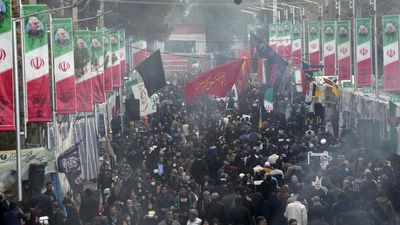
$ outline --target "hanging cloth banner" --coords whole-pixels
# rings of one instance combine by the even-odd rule
[[[112,50],[111,58],[112,64],[112,87],[115,88],[119,88],[121,84],[121,74],[120,61],[120,57],[119,53],[120,51],[119,42],[120,44],[119,37],[119,32],[112,32],[110,41]]]
[[[76,43],[74,52],[75,68],[76,83],[77,103],[77,112],[93,112],[93,104],[92,91],[91,93],[92,87],[91,62],[90,55],[91,57],[90,38],[90,31],[84,30],[76,30],[74,39]]]
[[[323,38],[324,44],[324,75],[327,76],[332,76],[336,75],[336,39],[335,41],[336,36],[335,31],[336,31],[335,26],[335,21],[326,21],[323,23],[324,33],[324,40]]]
[[[398,51],[399,53],[399,22],[400,18],[399,15],[387,15],[382,17],[383,39],[383,63],[384,85],[384,91],[389,92],[396,92],[400,91],[400,65]]]
[[[319,66],[320,64],[320,26],[318,21],[309,21],[308,24],[308,39],[309,61],[309,65],[312,66]]]
[[[351,51],[350,32],[350,22],[348,21],[340,21],[338,22],[337,23],[337,39],[336,37],[337,42],[338,66],[338,79],[341,80],[351,80]]]
[[[279,23],[276,25],[277,29],[277,39],[276,50],[278,54],[282,57],[283,57],[285,53],[284,44],[284,35],[283,24],[281,23]]]
[[[292,25],[292,54],[291,52],[292,58],[292,65],[295,66],[302,66],[302,28],[300,24],[296,24]]]
[[[92,84],[92,93],[93,103],[105,103],[104,78],[104,59],[103,36],[103,32],[99,31],[90,33],[91,45],[90,44],[91,49],[90,54],[91,52],[91,62]]]
[[[358,74],[357,83],[357,87],[365,87],[371,85],[371,61],[372,63],[371,56],[371,20],[368,18],[357,18],[356,21],[356,47],[357,53],[356,57],[357,61],[357,76]]]
[[[73,35],[72,18],[62,18],[58,19],[52,19],[53,40],[54,42],[53,46],[54,68],[54,76],[56,88],[55,87],[56,95],[56,113],[61,115],[68,114],[73,114],[77,112],[76,105],[76,95],[75,76],[74,72],[75,68],[74,61],[74,46]]]
[[[0,51],[0,131],[15,131],[14,112],[14,102],[13,93],[14,89],[13,76],[13,65],[12,32],[11,9],[11,0],[3,0],[3,2],[0,1],[0,8],[1,12],[0,21],[0,44],[1,42]]]
[[[122,30],[120,31],[119,32],[119,37],[120,43],[119,45],[120,49],[119,58],[120,56],[120,61],[121,75],[126,76],[126,51],[125,42],[126,38],[125,36],[125,32],[126,31]]]
[[[104,89],[106,93],[112,92],[113,88],[112,71],[112,61],[111,57],[112,53],[110,41],[111,39],[111,33],[109,30],[105,30],[104,33],[103,39],[104,51]]]
[[[291,37],[292,29],[292,25],[290,21],[285,21],[283,22],[284,38],[284,43],[283,41],[284,49],[284,53],[283,58],[287,60],[285,61],[291,61],[292,51],[292,35]]]
[[[277,24],[269,24],[269,46],[275,51],[277,51]]]
[[[50,95],[49,64],[48,35],[47,31],[48,27],[48,13],[40,13],[33,16],[26,17],[23,24],[23,30],[24,49],[22,50],[24,53],[24,67],[25,73],[24,73],[26,82],[25,86],[26,90],[27,108],[27,122],[49,122],[51,118]],[[47,10],[47,5],[41,4],[35,5],[23,5],[22,10],[23,15],[30,15]]]

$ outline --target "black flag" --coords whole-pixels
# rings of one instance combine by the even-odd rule
[[[134,99],[130,98],[125,100],[125,104],[126,114],[127,114],[130,121],[138,121],[141,119],[140,114],[140,100],[138,99]]]
[[[58,172],[63,173],[65,174],[68,180],[69,184],[71,188],[74,192],[78,193],[83,189],[83,185],[81,175],[81,162],[79,152],[79,146],[80,142],[69,148],[57,158],[58,170]]]
[[[146,87],[148,94],[149,98],[151,96],[160,89],[166,85],[166,83],[164,71],[160,53],[160,51],[158,50],[155,52],[149,57],[140,64],[136,69],[143,79],[145,87]]]
[[[288,63],[280,56],[270,47],[258,37],[254,34],[251,34],[250,47],[251,53],[253,60],[259,58],[267,59],[268,67],[267,75],[269,75],[269,79],[267,83],[269,87],[273,87],[278,90],[282,90],[286,84],[287,80],[288,80],[289,76],[287,69]]]

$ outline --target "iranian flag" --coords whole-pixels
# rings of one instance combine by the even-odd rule
[[[106,93],[109,93],[113,91],[113,87],[112,70],[112,58],[111,60],[112,53],[110,41],[111,39],[111,33],[109,30],[105,30],[104,33],[103,39],[104,53],[104,89]]]
[[[76,85],[77,107],[77,112],[92,112],[93,108],[92,88],[92,83],[91,60],[91,46],[90,31],[84,30],[76,30],[75,33],[75,48],[74,53],[75,67]]]
[[[384,91],[391,92],[396,92],[400,91],[400,65],[398,51],[399,53],[399,19],[400,21],[399,15],[387,15],[382,17],[383,39],[383,63],[384,85]]]
[[[22,32],[24,43],[24,47],[22,51],[24,52],[24,73],[26,82],[25,85],[26,91],[27,113],[27,122],[49,122],[51,118],[50,95],[49,63],[48,36],[47,30],[48,28],[48,13],[44,13],[34,14],[47,10],[47,5],[41,4],[36,5],[23,5],[22,10],[23,15],[29,15],[36,14],[33,16],[26,16],[23,22],[23,32]]]
[[[271,112],[272,111],[274,107],[273,106],[273,88],[267,88],[265,92],[264,93],[264,107],[267,112]]]
[[[283,58],[287,60],[285,61],[291,61],[292,49],[291,32],[292,34],[292,25],[290,21],[285,21],[283,22],[284,38],[283,44],[284,46],[284,53]]]
[[[90,44],[91,52],[90,50],[91,56],[91,63],[92,83],[92,95],[93,103],[105,103],[104,78],[104,57],[103,32],[99,31],[94,31],[90,33],[90,37],[91,41]]]
[[[285,53],[284,44],[285,33],[284,32],[283,25],[282,23],[278,23],[277,26],[277,37],[276,52],[282,57],[283,57]]]
[[[310,21],[308,24],[308,41],[309,61],[309,65],[312,66],[319,66],[320,64],[320,29],[319,22],[315,21]]]
[[[302,66],[302,28],[300,24],[295,24],[293,25],[292,26],[292,65],[295,66]]]
[[[371,20],[368,18],[357,18],[356,21],[357,34],[356,35],[356,43],[357,75],[358,75],[357,82],[357,87],[365,87],[371,85]]]
[[[0,18],[0,81],[0,131],[11,131],[15,130],[14,113],[14,106],[13,89],[14,85],[13,80],[13,57],[12,40],[13,36],[12,32],[11,9],[11,0],[4,0],[2,6],[0,6],[2,11],[2,18]]]
[[[119,44],[120,46],[119,36],[119,32],[117,31],[111,33],[111,37],[110,42],[112,50],[111,58],[112,64],[112,87],[115,88],[119,88],[121,84],[121,72],[120,61],[120,57],[119,52],[120,54],[120,49]]]
[[[138,41],[134,43],[133,42],[131,49],[132,47],[132,62],[133,68],[135,68],[141,63],[149,56],[147,48],[147,43],[144,41]]]
[[[338,79],[341,80],[351,80],[351,54],[350,29],[350,22],[348,21],[340,21],[338,22],[337,23],[337,38],[338,70]]]
[[[119,55],[120,59],[120,62],[121,74],[125,76],[126,74],[126,55],[125,38],[125,32],[126,31],[122,30],[120,31],[119,31],[120,49]]]
[[[270,24],[269,27],[269,46],[275,51],[277,51],[277,24]]]
[[[268,68],[267,59],[259,58],[257,60],[257,66],[258,78],[259,82],[263,84],[267,84],[267,72]]]
[[[335,21],[326,21],[323,23],[324,33],[324,53],[323,51],[324,59],[324,75],[327,76],[332,76],[336,75],[336,52],[335,27]]]
[[[76,103],[76,95],[75,78],[74,51],[74,47],[72,22],[71,18],[62,18],[58,19],[52,19],[53,42],[54,42],[52,51],[54,59],[54,73],[56,97],[56,113],[61,115],[68,114],[73,114],[77,112]]]

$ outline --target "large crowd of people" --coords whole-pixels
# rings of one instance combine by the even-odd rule
[[[260,111],[260,89],[250,84],[246,92],[240,95],[238,101],[231,99],[219,100],[209,97],[201,97],[192,105],[186,105],[178,84],[170,84],[159,93],[161,102],[156,113],[150,115],[141,121],[127,122],[123,132],[113,134],[111,146],[114,154],[102,156],[101,168],[97,181],[97,190],[88,188],[82,193],[79,204],[74,200],[67,197],[56,202],[51,182],[47,184],[47,191],[29,204],[9,203],[0,196],[1,224],[16,225],[22,220],[28,225],[38,225],[40,216],[48,216],[51,225],[230,225],[356,225],[360,224],[391,225],[398,224],[397,215],[400,209],[399,193],[400,188],[400,159],[398,155],[387,153],[380,149],[370,149],[359,144],[350,133],[343,131],[341,137],[336,129],[326,129],[326,123],[335,124],[334,117],[320,118],[311,112],[303,102],[292,104],[290,116],[286,119],[283,113]],[[310,151],[316,153],[328,151],[329,155],[307,159]],[[44,204],[41,198],[51,198],[51,205]]]

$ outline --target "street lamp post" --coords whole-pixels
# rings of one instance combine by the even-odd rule
[[[352,38],[353,42],[353,54],[352,59],[353,65],[354,83],[354,91],[357,91],[357,86],[358,76],[356,55],[357,51],[356,50],[356,34],[357,30],[356,25],[356,15],[355,0],[350,0],[349,3],[349,8],[353,9],[352,10],[352,18],[353,34]]]
[[[378,56],[377,35],[377,15],[376,0],[370,0],[370,5],[373,5],[373,10],[371,13],[372,18],[373,16],[374,25],[373,30],[374,28],[373,36],[374,34],[374,64],[375,82],[375,98],[378,99],[379,97],[379,85],[378,66]]]

